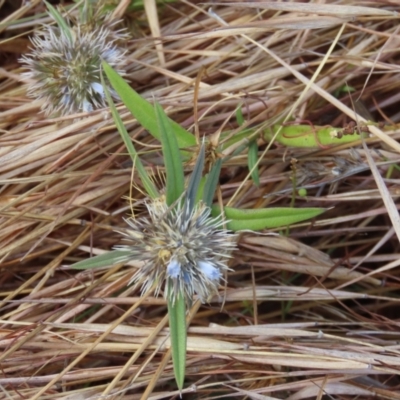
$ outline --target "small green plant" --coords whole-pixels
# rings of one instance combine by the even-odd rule
[[[201,302],[205,302],[216,292],[221,279],[228,268],[228,262],[231,252],[235,249],[237,237],[233,232],[240,230],[257,230],[288,225],[315,217],[325,210],[318,208],[290,208],[246,210],[225,207],[224,209],[212,204],[223,160],[217,160],[207,175],[203,176],[205,153],[205,146],[198,144],[200,148],[199,154],[187,186],[185,186],[182,148],[196,144],[195,137],[169,118],[158,104],[154,106],[137,94],[111,66],[104,62],[103,67],[107,78],[122,100],[140,124],[161,141],[166,173],[166,186],[163,192],[158,191],[142,164],[129,136],[106,88],[105,93],[110,105],[113,117],[143,184],[143,186],[149,197],[146,201],[149,217],[136,220],[132,218],[127,220],[128,229],[121,234],[129,244],[119,245],[110,253],[76,263],[71,268],[82,269],[94,268],[135,259],[144,260],[144,267],[136,272],[132,281],[142,285],[142,293],[154,290],[156,294],[163,292],[168,304],[173,362],[176,381],[179,389],[183,388],[186,357],[186,311],[196,294]]]

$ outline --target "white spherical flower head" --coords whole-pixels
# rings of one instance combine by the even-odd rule
[[[69,29],[70,35],[62,29],[55,27],[45,26],[43,31],[38,33],[31,39],[33,50],[21,59],[28,71],[23,74],[26,78],[35,81],[27,87],[29,96],[43,101],[42,109],[46,114],[65,115],[81,112],[89,112],[95,109],[107,106],[104,89],[101,83],[100,73],[101,69],[101,62],[105,61],[123,76],[124,52],[116,43],[111,31],[106,27],[100,27],[90,31],[81,28],[79,24]],[[109,87],[112,97],[117,98],[116,93]]]
[[[225,272],[229,269],[227,264],[232,252],[236,247],[237,236],[222,227],[224,221],[222,217],[212,218],[210,214],[210,208],[202,203],[197,204],[190,212],[188,206],[179,202],[173,206],[168,207],[163,198],[146,202],[150,218],[128,219],[129,230],[122,233],[129,244],[114,247],[130,253],[124,260],[144,260],[144,266],[138,270],[131,280],[136,283],[142,283],[142,294],[155,287],[156,296],[160,292],[165,281],[164,296],[173,302],[182,294],[185,298],[187,303],[191,304],[194,295],[197,294],[203,303],[217,292],[219,283]]]

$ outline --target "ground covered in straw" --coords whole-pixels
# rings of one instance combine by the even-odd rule
[[[234,156],[223,167],[219,199],[236,207],[324,207],[328,211],[312,221],[259,234],[244,231],[225,286],[209,304],[195,305],[190,316],[186,378],[183,399],[240,398],[263,399],[400,399],[399,220],[398,216],[400,137],[399,15],[398,1],[330,1],[327,8],[320,2],[220,3],[207,3],[180,1],[127,10],[128,2],[121,1],[118,12],[130,34],[127,46],[127,77],[134,88],[149,101],[156,99],[173,119],[194,133],[196,121],[201,135],[238,134],[246,127],[252,128],[258,145],[260,184],[258,188],[248,176],[247,151],[228,147],[223,151]],[[157,399],[178,397],[170,359],[166,307],[164,298],[141,297],[138,289],[127,285],[139,265],[118,265],[87,271],[71,270],[72,263],[108,251],[122,239],[115,230],[124,225],[123,217],[130,213],[131,204],[123,197],[131,195],[136,215],[144,215],[143,195],[131,186],[141,187],[107,108],[86,115],[50,118],[39,112],[41,104],[27,98],[19,57],[28,51],[29,35],[43,23],[50,22],[41,1],[26,2],[0,1],[0,270],[0,399]],[[334,126],[342,133],[365,130],[370,138],[340,144],[301,148],[270,141],[266,133],[290,115],[289,123],[307,125],[314,134],[319,126]],[[118,108],[146,167],[158,174],[163,165],[159,144],[135,122],[124,106]],[[238,126],[234,113],[241,105],[246,124]],[[293,182],[308,188],[305,197],[293,190]],[[365,125],[364,119],[377,125]]]

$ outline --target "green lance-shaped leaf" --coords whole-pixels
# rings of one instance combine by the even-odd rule
[[[145,129],[146,129],[155,137],[160,140],[160,134],[154,106],[143,98],[133,89],[129,85],[109,64],[103,62],[102,65],[109,81],[125,105],[131,113]],[[179,148],[183,148],[196,145],[196,140],[194,136],[168,117],[167,116],[175,133]]]
[[[167,204],[170,205],[174,203],[182,194],[184,190],[184,174],[180,151],[175,134],[175,129],[169,119],[160,105],[156,103],[155,106],[155,113],[160,134],[160,138],[166,171],[166,196]]]
[[[103,74],[101,74],[101,80],[110,109],[118,130],[123,140],[133,162],[134,166],[138,172],[141,180],[146,191],[151,198],[155,198],[159,197],[159,193],[156,187],[150,178],[142,163],[136,150],[119,114],[115,106],[108,89],[107,85],[105,84]]]
[[[240,105],[236,110],[235,114],[236,116],[236,120],[239,126],[243,125],[245,121],[242,110],[242,108]]]
[[[73,39],[71,31],[71,29],[63,17],[51,4],[44,0],[44,4],[45,3],[50,15],[52,16],[57,23],[60,29],[68,38],[71,43],[73,43]]]
[[[174,373],[176,382],[179,390],[182,390],[185,376],[186,360],[187,337],[186,316],[186,308],[185,299],[183,293],[180,293],[174,303],[168,298],[168,307],[170,331],[171,349]]]
[[[166,196],[167,204],[171,205],[181,196],[184,190],[184,175],[182,162],[180,152],[172,124],[162,108],[159,104],[155,104],[155,113],[159,129],[166,171]],[[179,293],[174,302],[168,298],[168,308],[171,339],[171,348],[174,373],[179,390],[182,390],[185,375],[186,357],[186,343],[187,339],[186,322],[186,305],[183,293]],[[197,176],[193,179],[197,182]]]
[[[113,250],[115,251],[110,251],[106,253],[83,260],[71,265],[71,268],[76,269],[83,270],[104,267],[116,264],[121,260],[125,260],[132,254],[127,251],[121,251]]]
[[[222,165],[222,159],[218,159],[213,166],[209,174],[207,175],[204,187],[203,196],[203,200],[206,205],[210,207],[211,207],[216,189],[219,181],[220,173]]]
[[[258,160],[258,147],[257,142],[256,140],[252,140],[249,145],[248,156],[248,167],[250,172],[251,170],[251,176],[255,185],[259,188],[260,183],[259,176],[259,172],[257,164]]]
[[[246,230],[253,230],[255,231],[268,228],[275,228],[287,226],[318,216],[326,210],[322,208],[278,208],[256,209],[245,209],[245,210],[228,207],[224,207],[224,213],[228,221],[227,228],[233,231]],[[221,211],[219,206],[215,205],[212,208],[212,216],[218,216]]]

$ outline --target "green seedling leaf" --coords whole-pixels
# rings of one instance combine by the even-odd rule
[[[248,156],[248,167],[250,172],[251,170],[251,176],[254,183],[258,188],[260,184],[259,176],[259,172],[257,164],[258,160],[258,147],[257,142],[256,140],[252,140],[249,145]]]
[[[216,189],[219,181],[220,173],[222,165],[222,159],[218,159],[213,166],[209,174],[207,175],[204,187],[203,194],[203,200],[204,202],[207,206],[211,207]]]
[[[103,61],[102,65],[109,81],[125,105],[131,113],[143,127],[149,131],[153,136],[160,140],[160,134],[155,112],[153,105],[143,98],[133,89],[129,85],[110,65]],[[196,140],[194,136],[168,117],[167,116],[175,133],[179,148],[184,148],[196,145]]]
[[[242,108],[241,106],[236,109],[236,120],[239,126],[243,125],[245,121],[242,110]]]
[[[186,193],[186,200],[189,204],[190,211],[192,210],[196,200],[199,188],[200,182],[201,182],[205,159],[205,148],[204,143],[201,146],[199,154],[192,172],[188,185]]]
[[[160,133],[160,138],[166,171],[166,196],[167,204],[170,205],[174,203],[182,194],[184,190],[184,175],[182,161],[180,152],[175,134],[175,127],[171,124],[171,120],[169,119],[160,105],[156,103],[155,106],[155,113],[159,131]]]
[[[324,212],[326,209],[318,208],[278,208],[256,209],[247,209],[245,210],[228,207],[224,207],[224,213],[228,221],[227,228],[233,231],[246,230],[252,230],[257,231],[262,229],[283,227],[292,225],[317,216]],[[216,217],[220,214],[221,211],[219,206],[215,205],[212,208],[212,215]]]
[[[115,264],[119,262],[125,257],[129,257],[130,253],[127,251],[120,251],[115,250],[84,260],[83,260],[71,265],[71,268],[76,269],[83,270],[103,267],[110,266]]]
[[[107,85],[105,84],[103,74],[101,74],[101,80],[110,109],[118,130],[123,140],[133,162],[134,166],[138,172],[143,185],[146,191],[151,198],[156,198],[160,196],[158,191],[156,187],[150,178],[142,163],[136,150],[119,114],[115,106],[108,89]]]
[[[181,292],[173,304],[171,300],[168,300],[168,307],[170,331],[172,360],[175,378],[179,390],[182,390],[185,376],[186,360],[187,335],[186,320],[186,306],[184,296]]]
[[[71,43],[73,43],[73,39],[72,35],[71,30],[67,23],[63,17],[58,11],[56,11],[58,10],[45,0],[44,1],[49,12],[49,13],[57,23],[59,27],[64,33],[67,36]]]

